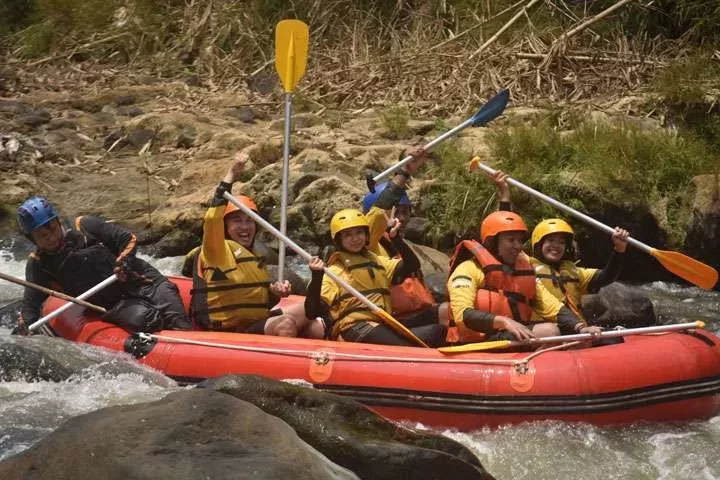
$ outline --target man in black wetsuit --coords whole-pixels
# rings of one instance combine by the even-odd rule
[[[136,257],[136,238],[133,233],[117,225],[94,216],[77,217],[71,227],[61,224],[59,216],[53,205],[43,197],[32,196],[18,208],[18,222],[23,234],[37,246],[36,251],[30,254],[26,267],[26,279],[30,282],[65,292],[72,296],[78,296],[115,273],[119,280],[90,297],[88,301],[107,309],[104,319],[130,331],[150,332],[165,329],[193,329],[192,324],[185,313],[177,288],[164,276],[147,262]],[[48,295],[32,288],[26,287],[16,333],[27,333],[27,327],[39,319],[42,312],[42,306]]]

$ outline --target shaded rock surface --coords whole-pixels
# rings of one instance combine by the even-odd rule
[[[31,449],[0,463],[0,477],[7,480],[18,479],[138,479],[273,479],[286,478],[309,479],[358,479],[356,475],[333,463],[298,437],[291,427],[281,420],[265,413],[254,405],[222,393],[206,390],[192,390],[173,393],[156,402],[107,408],[71,419]]]
[[[202,382],[199,386],[224,392],[254,404],[291,425],[301,438],[312,445],[334,462],[351,470],[364,479],[382,480],[399,479],[489,479],[494,478],[484,470],[475,456],[464,446],[446,437],[432,433],[413,430],[392,423],[375,414],[361,404],[347,398],[256,376],[227,376]]]
[[[708,264],[720,271],[720,175],[701,175],[693,179],[696,188],[696,192],[693,204],[692,218],[690,219],[688,233],[685,241],[684,250],[691,256],[695,258],[701,258]],[[720,280],[715,288],[720,290]]]
[[[612,328],[616,326],[623,326],[627,328],[636,328],[657,325],[657,319],[652,302],[648,296],[638,288],[616,282],[601,289],[598,294],[585,295],[582,300],[582,310],[588,323],[606,328]]]

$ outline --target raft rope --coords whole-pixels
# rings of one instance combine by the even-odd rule
[[[563,349],[583,342],[579,341],[558,345],[535,351],[523,358],[517,359],[470,359],[448,358],[420,358],[377,355],[370,355],[318,350],[314,351],[265,347],[259,347],[219,343],[171,337],[145,333],[137,333],[138,338],[147,341],[153,340],[179,344],[186,344],[252,352],[305,357],[314,360],[319,363],[327,363],[331,357],[335,360],[381,362],[405,362],[428,363],[471,364],[485,364],[510,365],[521,371],[527,369],[527,365],[530,360],[546,352]]]

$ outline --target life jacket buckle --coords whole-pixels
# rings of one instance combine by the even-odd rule
[[[320,351],[317,351],[312,353],[312,359],[315,363],[315,364],[319,366],[323,366],[327,365],[330,361],[330,357],[328,353]]]
[[[514,368],[516,373],[520,375],[523,375],[527,373],[529,369],[529,365],[526,361],[522,361],[514,364]]]

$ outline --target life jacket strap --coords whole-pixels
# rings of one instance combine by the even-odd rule
[[[376,289],[372,289],[361,291],[360,292],[363,296],[367,296],[371,294],[375,294],[378,293],[384,296],[390,295],[390,290],[383,288],[378,288]],[[355,296],[349,293],[345,293],[336,298],[332,305],[333,306],[349,298],[353,297]]]
[[[267,287],[271,284],[268,280],[263,282],[259,282],[237,283],[229,285],[218,285],[203,287],[199,287],[191,289],[190,292],[191,295],[202,293],[225,291],[248,288],[261,287]]]

